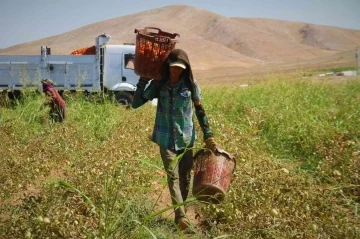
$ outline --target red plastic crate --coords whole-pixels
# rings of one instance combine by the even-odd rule
[[[180,37],[180,35],[176,33],[170,33],[162,31],[158,28],[152,27],[146,27],[142,29],[135,29],[136,37],[135,62],[134,67],[135,73],[142,77],[157,80],[161,79],[162,74],[163,64],[170,52],[175,48],[175,44],[179,41],[176,37]]]

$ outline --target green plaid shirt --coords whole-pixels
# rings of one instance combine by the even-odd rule
[[[156,117],[155,124],[152,136],[152,141],[162,147],[176,151],[181,150],[194,143],[196,136],[193,119],[193,100],[201,100],[201,91],[196,81],[195,86],[192,93],[182,78],[176,87],[172,88],[165,84],[160,90],[152,84],[144,91],[142,97],[148,100],[158,98]]]

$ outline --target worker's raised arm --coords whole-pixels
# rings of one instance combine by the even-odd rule
[[[141,106],[150,100],[150,101],[158,97],[159,91],[160,82],[156,80],[151,81],[150,86],[146,87],[150,79],[144,78],[140,78],[138,83],[137,84],[137,88],[135,92],[133,101],[132,106],[132,108],[137,108]]]
[[[143,97],[143,94],[147,84],[148,84],[149,80],[149,79],[144,78],[140,78],[136,86],[137,86],[137,88],[135,92],[134,97],[132,104],[132,108],[137,108],[141,106],[147,102],[148,100]]]

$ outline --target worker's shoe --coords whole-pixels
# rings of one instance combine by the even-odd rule
[[[186,230],[190,225],[189,221],[184,217],[183,217],[178,220],[178,224],[177,225],[180,231]]]

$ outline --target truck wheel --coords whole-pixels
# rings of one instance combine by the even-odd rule
[[[115,93],[115,98],[117,102],[129,108],[130,108],[131,105],[133,101],[133,95],[128,92],[127,92],[120,91]]]

